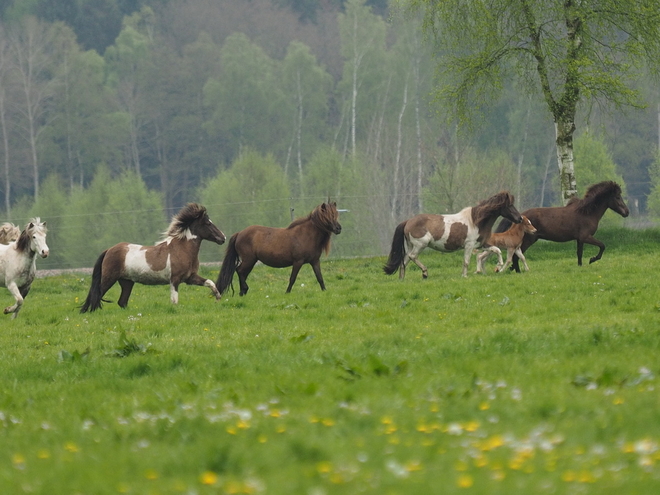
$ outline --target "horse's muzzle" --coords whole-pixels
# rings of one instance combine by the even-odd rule
[[[338,235],[339,234],[341,233],[342,229],[341,225],[337,224],[334,228],[333,232]]]
[[[49,250],[43,250],[40,254],[41,257],[44,258],[48,257],[49,253]]]

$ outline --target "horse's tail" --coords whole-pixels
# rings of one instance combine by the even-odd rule
[[[239,261],[238,253],[235,246],[238,233],[235,233],[230,239],[228,244],[218,277],[216,284],[217,289],[221,295],[225,292],[232,282],[235,271]]]
[[[102,265],[107,252],[107,250],[100,255],[95,264],[93,269],[91,286],[85,302],[80,308],[80,312],[84,313],[88,311],[92,312],[102,307],[102,302],[110,302],[103,299],[101,289]]]
[[[404,242],[405,240],[404,231],[406,220],[396,227],[393,237],[392,244],[387,263],[383,268],[384,272],[389,275],[391,275],[399,269],[403,261],[405,255],[404,248]]]
[[[495,233],[502,233],[507,231],[513,224],[511,221],[503,217],[499,224],[495,230]]]

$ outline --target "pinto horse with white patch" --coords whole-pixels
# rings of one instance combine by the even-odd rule
[[[529,267],[523,254],[521,248],[525,233],[532,234],[536,233],[536,229],[532,224],[528,217],[522,214],[522,222],[518,224],[512,224],[510,228],[506,231],[501,233],[492,233],[484,247],[484,251],[477,255],[477,273],[484,273],[484,264],[493,253],[498,256],[498,263],[495,272],[501,272],[505,270],[508,265],[512,263],[513,256],[517,255],[523,263],[525,270],[529,271]],[[501,249],[507,249],[507,256],[506,263],[502,261]]]
[[[12,318],[16,318],[30,289],[36,273],[36,255],[39,254],[43,259],[49,255],[49,249],[46,243],[46,222],[41,222],[39,217],[32,219],[16,240],[5,244],[0,244],[0,286],[6,287],[15,299],[15,304],[4,309],[4,314],[13,313]]]
[[[515,223],[520,223],[522,219],[520,214],[514,206],[514,196],[507,191],[503,191],[474,206],[465,208],[458,213],[446,215],[430,214],[419,214],[401,223],[396,227],[387,264],[383,268],[386,274],[390,275],[399,270],[399,278],[404,279],[406,265],[412,260],[422,271],[423,278],[428,278],[428,270],[418,259],[418,255],[427,247],[443,252],[451,252],[464,248],[463,277],[467,277],[469,262],[474,249],[480,247],[490,237],[493,226],[499,215]]]
[[[217,300],[221,297],[213,281],[203,278],[197,274],[199,266],[198,254],[202,240],[209,240],[220,245],[225,242],[225,236],[210,220],[205,207],[195,203],[189,203],[173,218],[163,240],[154,246],[146,246],[124,242],[115,245],[102,253],[95,264],[92,277],[92,283],[86,300],[80,309],[81,314],[101,308],[104,295],[117,281],[121,287],[121,294],[117,304],[122,308],[126,307],[135,282],[147,285],[170,285],[171,303],[178,304],[178,287],[182,283],[209,287]]]

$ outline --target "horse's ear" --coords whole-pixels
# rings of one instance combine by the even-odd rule
[[[324,203],[326,202],[322,203],[321,208],[324,212],[326,209],[326,203]]]

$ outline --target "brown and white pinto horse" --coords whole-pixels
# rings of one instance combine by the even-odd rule
[[[276,268],[292,266],[290,278],[286,292],[289,293],[303,264],[309,263],[312,267],[317,280],[322,290],[326,290],[320,267],[320,257],[323,252],[329,253],[331,234],[339,234],[341,230],[338,211],[335,202],[318,205],[309,215],[295,220],[286,228],[275,228],[256,225],[250,226],[233,235],[230,239],[216,284],[220,294],[224,293],[231,285],[234,273],[238,273],[241,297],[249,290],[246,280],[257,261]]]
[[[32,219],[16,240],[7,244],[0,244],[0,286],[6,287],[15,299],[15,304],[4,309],[5,314],[13,313],[12,318],[16,318],[30,289],[36,273],[36,254],[44,258],[49,255],[49,249],[46,243],[46,237],[47,233],[46,222],[42,223],[39,217]]]
[[[474,249],[480,247],[490,236],[494,222],[500,215],[518,224],[523,220],[513,204],[514,196],[507,191],[503,191],[472,207],[465,208],[458,213],[446,215],[428,214],[419,214],[401,223],[396,227],[387,264],[383,268],[386,274],[391,275],[398,269],[400,279],[404,279],[406,266],[411,259],[421,269],[423,278],[428,278],[428,269],[417,259],[420,252],[427,247],[443,252],[451,252],[464,248],[463,277],[467,277],[468,265]]]
[[[86,300],[80,309],[81,314],[101,308],[104,295],[117,281],[121,287],[121,294],[117,304],[122,308],[126,307],[135,282],[148,285],[170,285],[171,303],[178,304],[178,287],[182,283],[209,287],[218,300],[220,295],[213,282],[198,275],[199,262],[198,255],[202,240],[209,240],[221,245],[225,242],[225,236],[209,219],[206,208],[196,203],[189,203],[173,218],[163,240],[154,246],[146,246],[124,242],[115,245],[102,253],[94,266],[91,286]]]
[[[624,218],[629,215],[629,210],[622,197],[621,187],[614,181],[604,181],[590,186],[583,199],[573,198],[566,206],[558,207],[542,207],[529,209],[523,212],[530,220],[537,230],[534,234],[525,234],[521,248],[523,253],[539,239],[543,239],[558,242],[577,241],[577,258],[578,266],[582,266],[582,259],[584,243],[599,247],[598,253],[589,260],[589,264],[600,260],[605,249],[605,245],[593,236],[598,229],[599,221],[609,208]],[[504,220],[497,227],[498,232],[505,231],[510,224]],[[514,256],[512,266],[519,273],[518,257]]]
[[[477,255],[477,273],[484,273],[484,264],[494,252],[498,257],[498,263],[495,272],[502,272],[512,261],[514,254],[518,256],[523,263],[525,270],[530,271],[520,248],[522,244],[525,233],[534,234],[536,229],[525,215],[522,215],[522,222],[518,224],[513,224],[506,232],[500,233],[492,233],[484,247],[484,251]],[[500,248],[507,250],[507,257],[506,262],[503,262]]]

